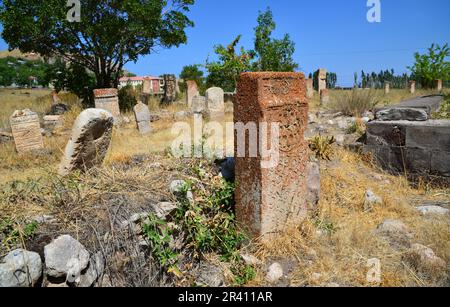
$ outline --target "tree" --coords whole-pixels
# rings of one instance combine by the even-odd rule
[[[95,86],[96,82],[95,75],[84,67],[78,64],[72,64],[66,65],[66,63],[60,59],[57,59],[56,62],[48,67],[45,73],[45,81],[47,84],[52,83],[56,91],[67,90],[71,91],[79,97],[83,99],[83,105],[87,107],[89,106],[93,106],[94,100],[92,90]]]
[[[433,87],[435,80],[440,79],[446,81],[450,80],[450,62],[446,60],[450,55],[450,49],[447,43],[442,47],[437,44],[432,44],[430,48],[428,48],[428,54],[423,54],[415,53],[415,63],[412,67],[408,67],[411,71],[414,78],[421,83],[422,87],[429,88]]]
[[[241,73],[247,71],[251,71],[251,61],[254,57],[254,53],[250,51],[246,51],[242,46],[240,49],[240,54],[236,53],[237,44],[238,45],[242,35],[238,35],[227,47],[220,45],[215,46],[215,52],[218,56],[218,61],[210,62],[207,59],[206,68],[209,72],[206,82],[207,87],[215,86],[220,87],[227,91],[231,92],[235,90],[237,85],[238,80]]]
[[[59,56],[68,62],[86,68],[95,75],[96,87],[100,88],[117,87],[121,72],[125,64],[132,61],[136,62],[139,56],[150,54],[157,48],[168,48],[172,46],[178,46],[188,40],[184,29],[194,25],[185,14],[195,0],[80,0],[82,9],[81,22],[70,22],[67,17],[66,0],[3,0],[0,6],[0,21],[3,25],[2,37],[9,45],[10,49],[18,48],[23,52],[35,52],[48,57]]]
[[[298,68],[298,64],[294,62],[293,57],[295,50],[295,43],[290,40],[290,36],[286,33],[282,39],[272,39],[272,32],[276,29],[276,25],[273,19],[273,15],[271,10],[268,7],[265,12],[260,12],[257,20],[258,25],[255,29],[255,38],[254,47],[257,58],[257,60],[254,64],[253,71],[293,71]]]

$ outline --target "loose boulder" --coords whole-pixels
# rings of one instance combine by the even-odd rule
[[[42,275],[42,262],[39,254],[20,249],[18,249],[9,253],[0,263],[0,287],[34,287]]]
[[[90,261],[90,255],[83,245],[69,235],[63,235],[54,240],[48,245],[44,246],[44,251],[46,267],[46,274],[51,277],[56,278],[66,278],[67,283],[76,283],[80,282],[81,272],[87,268]]]
[[[100,109],[87,109],[79,115],[74,125],[71,138],[68,143],[65,150],[65,154],[60,165],[59,174],[64,176],[75,170],[85,171],[95,166],[102,164],[108,150],[110,144],[114,122],[113,116],[107,111]]]

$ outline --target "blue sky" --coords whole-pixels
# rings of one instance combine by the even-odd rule
[[[213,56],[213,45],[218,44],[228,44],[239,34],[243,34],[242,43],[247,49],[253,48],[253,30],[259,10],[264,10],[268,6],[272,9],[277,26],[274,37],[280,37],[285,33],[289,33],[296,44],[295,60],[300,64],[300,70],[307,74],[322,66],[338,74],[338,85],[353,85],[353,72],[368,71],[376,71],[393,68],[398,72],[407,72],[406,67],[412,64],[414,52],[430,46],[434,42],[442,44],[450,41],[450,0],[381,0],[381,23],[369,23],[365,17],[369,9],[366,5],[367,0],[323,0],[319,1],[305,0],[197,0],[188,16],[195,22],[195,27],[187,30],[188,43],[177,48],[161,50],[157,53],[140,58],[138,62],[129,64],[125,67],[139,75],[159,75],[165,73],[173,73],[178,75],[184,65],[199,63],[203,64],[208,56]],[[0,49],[6,49],[7,45],[0,39]]]

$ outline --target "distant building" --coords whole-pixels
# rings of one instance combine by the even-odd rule
[[[131,86],[134,88],[141,87],[144,92],[148,94],[160,94],[164,92],[164,79],[162,78],[150,76],[137,76],[135,77],[123,77],[119,79],[119,89],[127,86]],[[146,81],[146,86],[144,86],[144,81]]]

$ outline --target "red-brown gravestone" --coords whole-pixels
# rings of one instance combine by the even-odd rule
[[[110,112],[113,116],[116,123],[120,120],[120,112],[118,94],[118,90],[114,88],[110,88],[106,89],[94,89],[95,103],[95,107],[98,109],[102,109]]]
[[[235,131],[236,187],[236,211],[238,223],[254,237],[270,238],[272,234],[277,233],[299,223],[305,217],[307,209],[306,196],[307,192],[306,175],[306,168],[308,160],[308,145],[304,138],[304,132],[307,127],[308,119],[308,104],[306,96],[306,86],[304,74],[298,73],[282,73],[261,72],[257,73],[243,73],[238,84],[235,114],[235,124],[245,124],[266,122],[269,127],[266,131],[271,131],[270,125],[274,123],[280,123],[279,164],[272,168],[262,168],[263,159],[259,151],[257,157],[251,157],[249,151],[249,132],[245,140],[246,148],[245,157],[239,157],[238,153],[239,133]],[[260,136],[260,128],[258,124],[258,136]],[[269,139],[274,136],[268,135]]]
[[[189,108],[193,107],[192,106],[192,101],[195,96],[199,95],[199,92],[197,84],[195,81],[187,80],[189,81],[186,81],[187,88],[186,97],[186,101]]]

